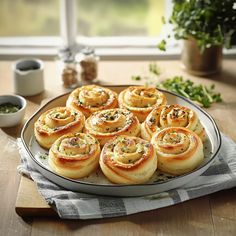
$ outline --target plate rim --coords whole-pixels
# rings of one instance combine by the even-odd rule
[[[206,166],[211,162],[217,157],[220,150],[221,149],[222,141],[221,135],[218,127],[213,117],[199,106],[193,102],[189,99],[182,96],[176,93],[166,90],[162,89],[158,89],[159,91],[171,94],[171,95],[176,96],[184,100],[189,103],[201,112],[205,114],[211,122],[213,124],[214,130],[217,136],[219,144],[214,154],[204,165],[200,166],[189,172],[182,175],[177,176],[172,179],[165,180],[165,181],[149,183],[137,184],[99,184],[86,182],[65,177],[58,174],[47,168],[38,161],[33,154],[26,143],[25,139],[24,138],[24,134],[31,121],[43,108],[51,103],[55,100],[62,97],[70,94],[71,92],[67,92],[60,95],[54,97],[49,100],[35,111],[25,123],[22,129],[20,137],[24,147],[27,152],[32,160],[38,165],[46,171],[66,181],[72,182],[76,184],[98,187],[114,188],[115,186],[116,188],[123,187],[136,187],[155,186],[163,184],[186,177],[193,174]],[[138,86],[142,86],[140,85],[98,85],[100,86],[109,88],[112,87],[121,87]],[[41,173],[43,176],[47,178],[44,174]]]

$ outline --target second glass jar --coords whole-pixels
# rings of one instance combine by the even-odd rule
[[[81,81],[87,82],[91,82],[97,79],[98,73],[98,67],[99,57],[97,56],[92,48],[84,48],[78,53],[77,54],[75,59],[78,66],[79,67],[78,70],[80,74],[80,77]]]

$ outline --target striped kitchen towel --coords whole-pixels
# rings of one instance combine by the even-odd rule
[[[136,213],[160,208],[172,205],[222,190],[231,188],[236,186],[236,144],[229,138],[222,134],[222,147],[218,158],[203,174],[187,184],[177,189],[157,194],[140,197],[113,197],[93,195],[84,193],[73,192],[65,189],[51,182],[47,179],[30,165],[29,157],[20,140],[18,140],[19,150],[21,158],[21,165],[18,166],[18,171],[22,174],[26,175],[31,178],[36,182],[39,192],[50,206],[55,209],[60,217],[66,219],[89,219],[113,217],[123,216]]]

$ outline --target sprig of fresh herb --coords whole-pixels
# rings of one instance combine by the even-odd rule
[[[210,107],[212,103],[216,102],[220,102],[222,101],[221,94],[216,92],[215,91],[215,86],[214,84],[209,87],[206,86],[202,84],[196,84],[192,81],[188,79],[184,80],[182,76],[175,76],[171,78],[166,79],[160,83],[156,84],[157,79],[160,74],[160,70],[157,64],[155,63],[150,63],[149,66],[149,70],[150,74],[151,75],[142,77],[138,75],[134,76],[131,77],[132,80],[139,81],[144,80],[147,87],[148,86],[152,85],[150,86],[156,85],[157,88],[165,89],[166,90],[176,93],[194,101],[197,104],[201,106],[206,108]]]
[[[150,72],[155,75],[158,76],[160,75],[160,70],[157,65],[156,63],[150,63],[149,66],[149,72]]]
[[[192,81],[190,80],[184,80],[182,76],[175,76],[175,77],[167,79],[158,84],[157,83],[157,88],[165,89],[172,92],[176,93],[190,99],[199,105],[204,107],[206,108],[210,107],[211,104],[215,102],[220,102],[222,101],[221,94],[214,91],[215,86],[213,85],[209,87],[206,86],[201,84],[197,85]]]

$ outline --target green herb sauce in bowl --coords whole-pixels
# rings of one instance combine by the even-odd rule
[[[3,114],[14,113],[20,110],[21,107],[18,105],[13,104],[13,103],[8,102],[6,103],[0,104],[0,113]]]
[[[24,117],[25,112],[26,108],[26,101],[23,97],[16,95],[0,95],[0,127],[10,127],[15,126],[21,123]]]

